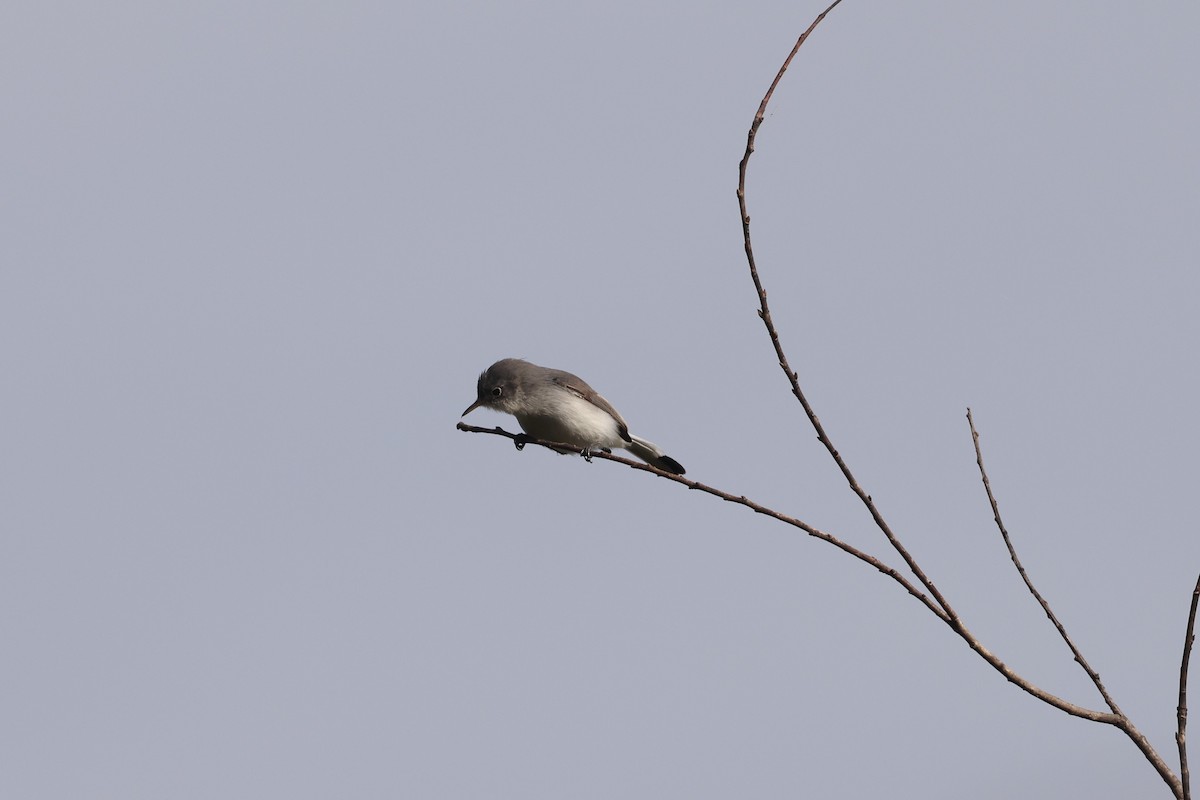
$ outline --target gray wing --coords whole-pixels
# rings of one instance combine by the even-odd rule
[[[632,442],[627,424],[617,410],[601,395],[580,378],[570,373],[559,370],[553,370],[552,381],[611,415],[617,421],[619,433],[624,441]]]

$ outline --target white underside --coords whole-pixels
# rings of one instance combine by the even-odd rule
[[[564,443],[583,448],[622,448],[629,444],[620,437],[618,424],[610,414],[578,396],[566,391],[557,391],[541,397],[544,406],[537,415],[521,414],[515,415],[522,429],[529,435],[539,439]]]

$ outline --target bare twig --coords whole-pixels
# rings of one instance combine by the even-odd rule
[[[660,477],[739,505],[797,528],[836,547],[890,577],[965,640],[968,645],[1013,684],[1035,697],[1073,716],[1126,729],[1128,722],[1124,717],[1075,705],[1040,688],[1013,670],[981,644],[959,620],[950,618],[934,601],[900,573],[880,560],[803,521],[781,513],[741,496],[734,495],[690,479],[661,470],[647,464],[600,451],[592,451],[588,456],[619,463]],[[456,427],[462,431],[504,436],[522,445],[533,444],[558,452],[580,452],[578,448],[566,444],[536,440],[522,434],[514,434],[499,428],[482,428],[459,422]]]
[[[827,542],[869,565],[896,581],[909,593],[941,619],[946,620],[946,615],[940,608],[905,577],[887,564],[825,532],[798,519],[781,513],[741,496],[731,494],[701,483],[657,468],[642,462],[623,458],[604,451],[591,451],[587,457],[613,461],[676,482],[688,487],[746,507],[756,512],[773,518],[804,531],[814,537]],[[468,432],[492,434],[507,437],[522,446],[527,443],[537,445],[554,451],[580,453],[579,448],[564,444],[533,439],[522,434],[513,434],[501,428],[483,428],[458,422],[457,429]]]
[[[1001,518],[997,500],[994,494],[984,465],[980,442],[980,437],[973,420],[972,410],[967,408],[967,417],[973,442],[978,468],[993,514],[994,519],[1014,565],[1028,589],[1040,605],[1070,650],[1075,660],[1087,674],[1113,713],[1123,716],[1121,711],[1102,683],[1099,675],[1090,665],[1076,646],[1047,602],[1034,585],[1018,557],[1008,532]]]
[[[815,430],[819,440],[825,447],[848,482],[851,489],[864,504],[876,524],[919,581],[934,598],[950,620],[957,622],[957,616],[951,606],[898,539],[875,505],[870,495],[862,488],[828,436],[823,426],[800,386],[797,373],[791,368],[783,349],[777,329],[772,319],[765,289],[757,269],[750,233],[750,218],[747,208],[745,187],[748,164],[755,147],[756,135],[764,119],[767,106],[774,92],[799,49],[813,31],[842,0],[834,0],[800,36],[780,68],[760,104],[749,131],[744,156],[740,162],[737,194],[742,222],[745,251],[751,275],[760,303],[759,315],[765,326],[775,350],[780,367],[784,372],[796,397]]]
[[[1190,775],[1187,757],[1186,741],[1187,701],[1186,693],[1190,655],[1194,640],[1194,633],[1198,604],[1200,604],[1200,578],[1198,578],[1191,601],[1180,671],[1176,740],[1179,753],[1183,800],[1190,800]]]

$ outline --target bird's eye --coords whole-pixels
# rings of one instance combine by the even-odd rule
[[[502,388],[498,386],[493,388],[491,392],[494,397],[500,397],[502,394]]]

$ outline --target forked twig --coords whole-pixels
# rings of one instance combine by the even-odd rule
[[[983,461],[979,435],[975,426],[971,409],[967,408],[967,417],[974,447],[978,467],[993,515],[994,519],[1014,565],[1028,589],[1040,605],[1070,650],[1075,660],[1087,674],[1112,712],[1123,716],[1122,712],[1104,686],[1099,675],[1090,665],[1074,643],[1046,600],[1035,587],[1018,557],[1008,532],[1001,518],[997,500],[993,492]]]
[[[1028,589],[1040,605],[1072,653],[1074,659],[1089,677],[1113,713],[1114,725],[1122,730],[1130,738],[1168,785],[1178,798],[1188,798],[1182,781],[1172,771],[1146,738],[1120,709],[1103,684],[1098,673],[1093,669],[1076,646],[1044,598],[1033,584],[1016,553],[1009,534],[1002,520],[996,499],[983,463],[979,434],[974,424],[972,411],[968,407],[967,416],[978,467],[994,518],[1013,563]],[[1181,767],[1185,765],[1181,744]]]

